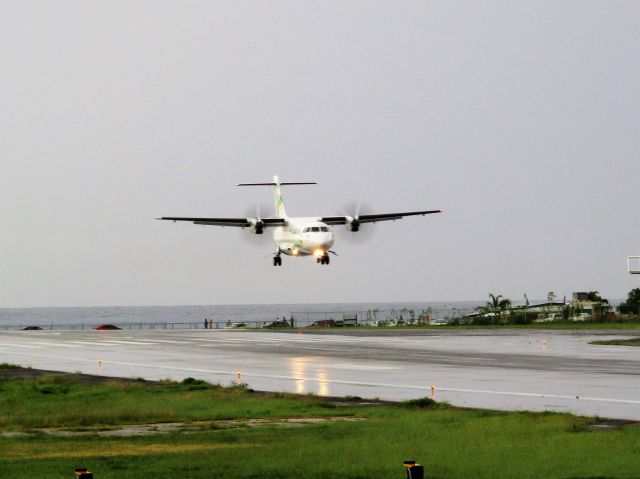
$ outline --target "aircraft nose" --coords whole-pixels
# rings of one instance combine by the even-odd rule
[[[319,233],[315,233],[312,238],[309,242],[309,248],[320,248],[324,250],[330,249],[334,241],[334,237],[332,232],[321,232]]]
[[[332,232],[329,232],[324,234],[323,242],[326,247],[328,248],[332,246],[334,241],[334,237]]]

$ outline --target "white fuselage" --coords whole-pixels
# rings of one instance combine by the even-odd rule
[[[327,255],[334,242],[334,236],[330,227],[314,218],[287,218],[287,225],[278,227],[274,230],[273,237],[275,243],[281,253],[292,256],[304,256],[313,255],[319,257]]]

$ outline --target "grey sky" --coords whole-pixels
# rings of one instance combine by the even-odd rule
[[[490,290],[519,300],[526,291],[530,298],[595,289],[609,297],[624,297],[640,280],[625,273],[625,256],[640,252],[639,195],[640,121],[640,1],[527,2],[325,1],[160,2],[12,1],[0,1],[0,222],[0,306],[446,300],[483,299]],[[243,216],[254,202],[270,202],[271,190],[233,187],[240,181],[268,181],[274,173],[286,180],[319,181],[319,185],[284,190],[289,215],[337,214],[349,200],[361,199],[377,212],[444,207],[446,214],[375,225],[375,235],[365,245],[338,240],[334,248],[340,256],[325,268],[310,260],[285,258],[282,269],[270,265],[271,242],[246,243],[237,230],[153,221],[155,215]]]

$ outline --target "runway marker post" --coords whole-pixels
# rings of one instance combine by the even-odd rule
[[[236,374],[236,385],[240,385],[241,383],[241,372],[239,369]]]
[[[433,383],[431,386],[431,399],[434,400],[435,400],[435,395],[436,387]]]
[[[421,464],[417,464],[416,461],[404,461],[404,466],[406,471],[406,475],[407,479],[424,479],[424,468]]]
[[[73,471],[78,479],[93,479],[94,476],[92,472],[85,468],[77,468]]]

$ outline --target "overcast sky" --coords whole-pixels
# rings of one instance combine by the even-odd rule
[[[0,2],[0,307],[16,306],[483,300],[490,291],[515,299],[544,297],[551,289],[561,297],[574,291],[597,290],[609,298],[624,297],[640,280],[626,273],[626,256],[640,253],[640,1],[226,1],[4,1]],[[443,208],[447,213],[376,225],[370,241],[360,244],[338,237],[330,267],[320,266],[314,260],[284,257],[284,266],[275,269],[267,255],[275,249],[269,241],[250,244],[237,230],[154,221],[154,216],[243,216],[258,202],[272,203],[269,188],[236,188],[237,181],[269,181],[274,173],[289,181],[318,181],[318,186],[290,187],[283,192],[289,216],[339,215],[341,206],[360,199],[374,212]]]

